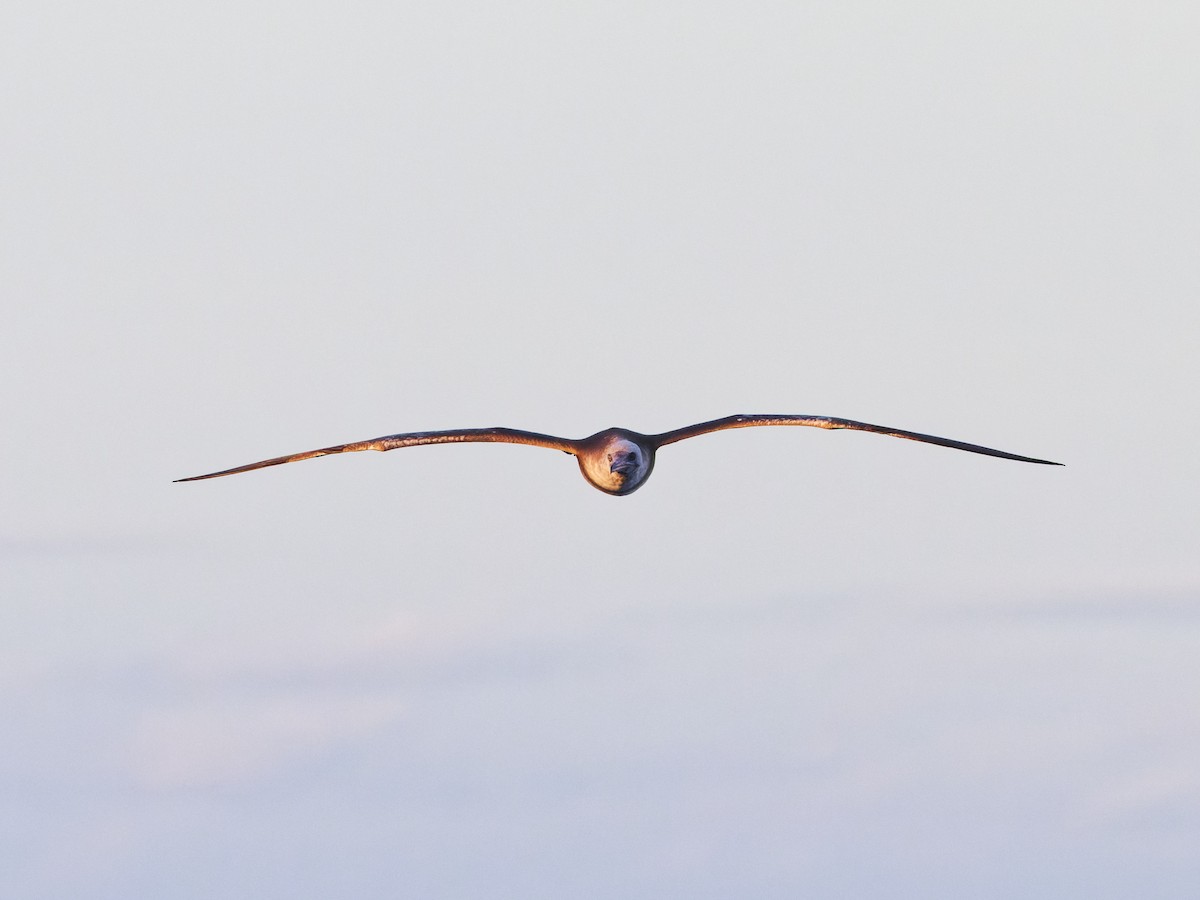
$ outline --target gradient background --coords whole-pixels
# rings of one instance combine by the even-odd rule
[[[628,897],[1195,897],[1200,875],[1200,487],[1196,390],[1200,371],[1200,13],[1194,3],[202,3],[9,1],[0,15],[0,411],[0,829],[0,894],[19,898]],[[653,432],[736,412],[829,413],[1066,461],[1066,469],[1022,465],[864,434],[752,428],[667,447],[648,486],[620,501],[590,489],[564,455],[516,446],[465,445],[320,460],[197,485],[170,480],[288,452],[408,430],[505,425],[579,437],[613,425]]]

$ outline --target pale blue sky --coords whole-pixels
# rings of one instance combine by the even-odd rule
[[[1200,87],[1194,3],[408,4],[15,2],[0,15],[0,289],[4,296],[0,509],[0,894],[30,898],[229,897],[1191,897],[1200,879],[1200,430],[1195,415],[1200,343]],[[450,446],[322,460],[193,485],[170,480],[283,453],[400,431],[500,424],[577,437],[614,425],[654,432],[739,411],[849,416],[1064,461],[1067,469],[1028,466],[863,434],[749,428],[666,447],[647,486],[623,500],[591,490],[562,454],[505,445]]]

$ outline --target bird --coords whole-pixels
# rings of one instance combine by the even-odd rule
[[[609,495],[624,496],[633,493],[645,483],[653,470],[657,451],[664,446],[709,433],[730,429],[760,426],[805,426],[833,430],[841,429],[876,433],[1020,462],[1059,466],[1063,463],[1019,455],[965,442],[842,418],[808,415],[748,415],[740,414],[699,423],[658,434],[645,434],[622,428],[610,428],[581,439],[569,439],[517,429],[498,427],[403,433],[282,456],[201,475],[175,480],[181,482],[205,480],[328,455],[369,450],[384,451],[424,445],[475,442],[508,443],[549,448],[574,456],[584,477],[592,486]]]

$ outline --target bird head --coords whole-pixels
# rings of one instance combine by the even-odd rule
[[[610,472],[628,478],[637,472],[643,465],[642,454],[639,448],[626,440],[616,445],[606,456]]]

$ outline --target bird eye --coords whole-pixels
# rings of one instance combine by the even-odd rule
[[[612,454],[608,454],[607,456],[607,460],[611,463],[613,458]]]

